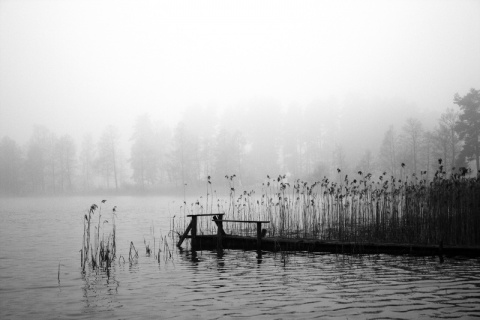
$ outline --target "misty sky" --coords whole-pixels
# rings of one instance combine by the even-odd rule
[[[285,106],[295,103],[306,104],[315,99],[356,95],[366,98],[399,98],[414,104],[419,108],[441,112],[451,106],[454,93],[465,94],[471,87],[480,88],[480,1],[165,1],[52,1],[0,0],[0,137],[7,135],[21,143],[26,142],[31,134],[33,124],[43,124],[59,135],[69,133],[78,138],[89,131],[97,135],[107,124],[116,124],[128,136],[136,116],[146,112],[156,119],[173,122],[178,120],[183,109],[195,104],[228,107],[249,99],[258,97],[275,99]]]

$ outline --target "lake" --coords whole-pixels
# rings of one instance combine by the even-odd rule
[[[85,197],[17,198],[0,198],[0,319],[215,319],[238,318],[273,319],[381,319],[480,318],[480,259],[446,259],[441,265],[436,257],[423,257],[376,255],[348,255],[300,253],[264,253],[261,260],[254,251],[226,250],[222,256],[213,251],[190,252],[188,245],[183,245],[183,250],[178,250],[169,234],[172,217],[180,213],[181,199],[169,197],[123,197],[109,197],[103,205],[100,198]],[[108,275],[103,271],[90,271],[82,275],[80,251],[82,244],[84,215],[93,203],[101,205],[102,219],[110,219],[112,208],[116,206],[117,257]],[[131,241],[139,251],[139,257],[132,264],[127,260]],[[159,257],[147,256],[144,241],[153,248],[155,238],[156,250],[161,249]]]

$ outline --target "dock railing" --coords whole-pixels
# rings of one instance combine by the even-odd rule
[[[191,217],[191,221],[184,233],[180,238],[176,246],[180,246],[187,237],[190,231],[192,244],[196,244],[197,228],[197,217],[208,216],[218,217],[217,220],[214,219],[214,221],[218,221],[223,219],[223,217],[224,213],[214,213],[210,214],[197,214],[187,215],[187,217]],[[217,226],[220,225],[218,233],[219,232],[224,234],[224,232],[221,223],[216,222]]]
[[[184,233],[180,238],[176,246],[180,246],[190,233],[192,247],[196,247],[197,239],[197,223],[198,217],[208,216],[212,216],[214,221],[217,226],[217,249],[223,249],[223,243],[222,239],[226,234],[223,228],[223,223],[253,223],[257,225],[257,250],[261,251],[262,236],[262,224],[269,223],[271,221],[247,220],[223,220],[224,213],[213,213],[211,214],[197,214],[187,215],[187,217],[191,217],[191,221]]]
[[[223,226],[222,224],[227,222],[230,223],[255,223],[257,226],[257,250],[261,252],[262,234],[262,224],[265,223],[270,223],[270,221],[247,220],[216,220],[220,222],[218,224],[217,222],[218,229],[222,229],[223,231]],[[221,238],[222,237],[218,238],[221,239]],[[221,246],[221,241],[220,244]]]

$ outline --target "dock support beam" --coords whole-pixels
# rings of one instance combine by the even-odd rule
[[[440,263],[443,263],[444,262],[443,251],[443,240],[441,240],[439,245],[438,254]]]
[[[219,215],[215,222],[217,225],[217,250],[221,251],[222,249],[223,251],[223,246],[222,241],[223,241],[222,237],[225,233],[223,229],[223,222],[222,224],[223,216],[221,215]]]
[[[180,247],[184,240],[188,237],[188,233],[190,232],[191,244],[192,249],[193,249],[198,245],[197,240],[197,221],[199,216],[213,216],[214,220],[217,224],[217,227],[218,225],[222,236],[226,234],[225,233],[222,226],[220,221],[220,227],[218,222],[218,220],[222,221],[224,213],[212,213],[210,214],[203,214],[187,215],[187,217],[191,217],[191,221],[184,233],[180,238],[177,244],[178,247]],[[218,219],[216,218],[218,215]]]
[[[223,229],[223,223],[230,223],[228,222],[237,223],[252,223],[256,224],[257,228],[257,250],[261,255],[262,243],[262,230],[262,223],[270,223],[270,221],[245,220],[234,220],[222,219],[222,217],[217,218],[215,216],[213,220],[217,225],[217,246],[219,249],[223,249],[222,243],[222,239],[225,234],[224,230]]]
[[[262,223],[261,222],[257,222],[257,251],[261,252],[261,248],[262,236],[262,231],[261,227]]]
[[[190,217],[192,218],[191,223],[192,224],[191,231],[191,245],[192,249],[196,248],[197,246],[196,240],[197,232],[197,216],[193,215],[195,216]]]
[[[180,247],[183,242],[192,228],[192,221],[191,221],[183,235],[181,236],[177,244],[178,247]]]

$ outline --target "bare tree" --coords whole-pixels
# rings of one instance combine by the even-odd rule
[[[146,184],[153,185],[157,183],[160,179],[163,153],[162,150],[165,147],[164,142],[164,137],[162,137],[162,129],[159,125],[155,126],[148,115],[143,115],[137,118],[131,140],[132,142],[130,163],[133,170],[132,178],[143,191]]]
[[[246,125],[243,132],[250,148],[248,154],[246,154],[246,162],[248,162],[248,177],[244,176],[244,180],[253,182],[259,178],[268,175],[275,175],[280,174],[279,160],[281,120],[281,115],[279,111],[280,106],[276,101],[270,100],[263,100],[261,99],[252,101],[245,106],[247,111],[247,117],[249,121]]]
[[[82,183],[82,187],[85,192],[91,189],[93,185],[93,180],[94,176],[93,173],[94,169],[95,151],[95,147],[92,135],[88,134],[83,137],[79,158],[80,168],[80,175]]]
[[[21,168],[23,160],[22,155],[20,148],[15,141],[8,137],[3,137],[0,143],[0,193],[5,194],[18,194],[21,190]]]
[[[375,162],[373,154],[371,150],[367,149],[364,153],[362,157],[356,167],[356,171],[361,171],[365,173],[365,174],[372,173],[375,169]]]
[[[216,159],[215,166],[216,178],[220,179],[227,175],[231,175],[235,174],[239,179],[243,179],[243,174],[244,150],[246,141],[240,130],[233,133],[223,128],[222,128],[217,135],[216,141],[215,154]]]
[[[457,124],[455,128],[460,138],[464,142],[462,150],[460,154],[463,159],[470,160],[475,160],[477,173],[477,176],[480,176],[480,90],[472,88],[469,93],[462,97],[457,93],[454,97],[454,103],[458,105],[461,111]]]
[[[312,102],[305,110],[303,117],[304,119],[302,123],[303,128],[301,146],[302,160],[304,167],[304,171],[306,175],[311,175],[314,170],[318,171],[318,166],[322,167],[327,163],[337,166],[335,156],[338,150],[340,126],[342,116],[335,101],[321,101],[317,100]],[[332,155],[327,160],[326,155]]]
[[[64,135],[57,141],[56,148],[56,160],[58,163],[58,170],[60,186],[62,192],[66,190],[73,191],[73,179],[75,163],[76,152],[76,148],[75,143],[72,137],[68,135]]]
[[[108,189],[110,186],[110,180],[112,177],[115,186],[115,190],[118,191],[119,185],[118,178],[118,152],[119,134],[117,128],[112,125],[108,125],[105,129],[99,140],[98,144],[98,148],[97,167],[100,172],[103,176],[105,180]]]
[[[419,165],[419,151],[421,147],[422,140],[423,134],[423,128],[422,124],[418,119],[412,118],[408,118],[403,128],[403,139],[406,145],[410,152],[410,158],[413,165],[413,173],[417,174],[417,168]]]
[[[192,135],[187,128],[184,122],[180,122],[175,129],[173,139],[172,141],[173,147],[170,154],[170,164],[171,168],[170,172],[171,178],[178,185],[179,181],[183,187],[188,183],[192,183],[195,176],[196,175],[192,172],[194,159],[193,156],[195,154],[194,149],[196,147],[192,138]]]
[[[437,163],[435,160],[435,151],[436,137],[434,132],[430,131],[425,131],[423,137],[423,146],[421,154],[424,161],[425,166],[425,170],[420,170],[426,173],[426,177],[427,181],[431,175],[431,172],[437,169],[432,167]]]
[[[334,161],[333,166],[337,168],[338,173],[337,178],[340,182],[343,178],[347,172],[349,172],[346,153],[342,145],[337,145],[334,151],[334,153],[333,157]]]
[[[46,193],[48,190],[48,177],[53,182],[52,191],[54,191],[55,171],[54,163],[51,162],[55,159],[53,154],[54,148],[51,146],[53,137],[51,132],[45,126],[34,126],[32,135],[28,144],[27,157],[25,164],[26,168],[26,174],[28,178],[28,183],[30,191],[35,192]]]
[[[459,120],[459,112],[455,112],[453,109],[449,108],[446,112],[441,115],[439,123],[439,133],[445,136],[441,139],[445,139],[447,145],[447,149],[444,156],[445,165],[446,169],[451,172],[455,164],[456,159],[460,149],[459,142],[460,144],[460,140],[457,133],[455,129],[457,124]]]
[[[205,106],[193,105],[186,110],[182,120],[189,132],[194,133],[190,136],[191,142],[192,163],[196,177],[196,180],[200,181],[207,180],[207,177],[212,174],[215,160],[214,149],[215,151],[215,141],[219,120],[217,113],[217,106],[209,104]]]
[[[304,160],[302,156],[302,144],[303,126],[302,126],[304,119],[302,109],[297,106],[290,106],[284,116],[284,121],[282,122],[283,130],[281,131],[282,143],[281,152],[283,161],[282,162],[283,165],[282,170],[287,173],[291,174],[295,177],[302,177],[304,173],[302,169],[302,160]]]
[[[397,177],[397,168],[399,167],[399,163],[397,163],[398,153],[397,149],[398,147],[398,138],[395,129],[391,125],[385,134],[380,150],[380,154],[379,156],[381,164],[383,170],[388,170],[393,176]]]

